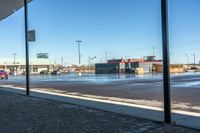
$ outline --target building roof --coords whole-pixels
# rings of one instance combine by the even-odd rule
[[[0,20],[7,18],[9,16],[24,6],[24,0],[0,0]],[[30,2],[33,0],[28,0],[26,1]]]

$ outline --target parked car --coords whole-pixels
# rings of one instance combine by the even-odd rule
[[[61,75],[61,73],[57,70],[55,70],[51,72],[51,75]]]
[[[8,79],[8,73],[4,70],[0,70],[0,79]]]
[[[41,72],[40,70],[40,75],[47,75],[48,74],[48,70],[42,70]]]
[[[135,69],[131,68],[126,68],[125,71],[125,73],[135,73]]]

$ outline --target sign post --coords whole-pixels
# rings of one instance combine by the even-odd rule
[[[168,24],[168,0],[161,0],[161,9],[162,27],[162,43],[163,65],[163,78],[164,96],[164,119],[165,123],[171,123],[171,97],[170,82],[169,61],[169,36],[168,29],[169,31]]]
[[[25,46],[26,60],[26,95],[29,96],[30,94],[30,82],[29,67],[29,42],[28,38],[29,40],[28,31],[28,11],[27,0],[24,0],[24,16],[25,30]]]

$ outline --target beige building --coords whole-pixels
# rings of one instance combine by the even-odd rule
[[[187,71],[187,65],[179,64],[171,64],[170,67],[170,73],[182,73]],[[154,66],[154,71],[159,73],[162,72],[162,68],[163,70],[162,66],[164,65],[160,64],[154,64],[153,68]]]
[[[14,63],[13,59],[4,58],[0,58],[0,69],[1,69],[5,70],[9,72],[13,72],[14,71],[18,73],[16,74],[20,74],[24,72],[25,72],[25,60],[21,59],[17,59]],[[54,66],[49,59],[30,59],[30,72],[31,74],[38,73],[43,70],[46,70],[53,71],[54,67]]]

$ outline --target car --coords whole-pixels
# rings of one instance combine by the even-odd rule
[[[4,70],[0,70],[0,79],[8,79],[8,73]]]
[[[199,68],[195,67],[191,67],[191,70],[197,70]]]
[[[132,68],[126,68],[125,71],[125,73],[130,73],[128,74],[132,73],[135,73],[135,70]]]
[[[47,75],[48,74],[48,70],[42,70],[41,72],[40,70],[40,75]]]
[[[51,72],[51,75],[61,75],[61,73],[57,70],[55,70]]]

